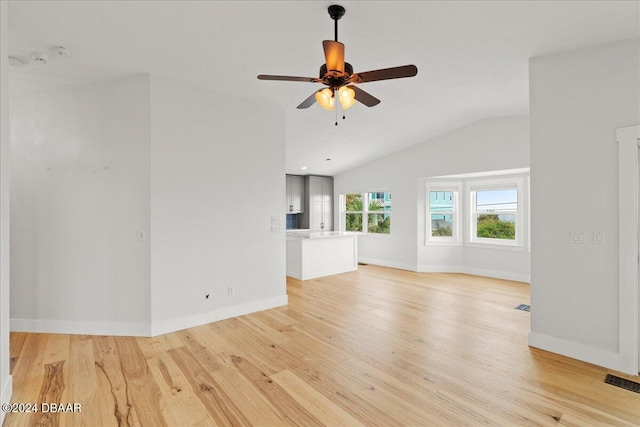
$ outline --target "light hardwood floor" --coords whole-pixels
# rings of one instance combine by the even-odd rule
[[[527,284],[456,274],[421,274],[373,266],[360,266],[359,271],[306,282],[288,279],[289,306],[227,320],[153,338],[141,338],[12,333],[11,344],[14,402],[41,402],[82,403],[81,413],[8,414],[4,425],[161,426],[261,425],[394,426],[526,426],[640,425],[640,395],[604,383],[605,369],[526,346],[530,314],[513,308],[530,300]]]

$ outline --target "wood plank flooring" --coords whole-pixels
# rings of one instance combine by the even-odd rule
[[[14,387],[13,402],[82,403],[82,412],[7,414],[4,426],[274,426],[281,425],[304,426],[529,426],[640,426],[640,395],[604,383],[606,369],[527,347],[530,313],[513,309],[520,304],[529,304],[528,284],[457,274],[421,274],[373,266],[360,266],[360,271],[308,281],[288,280],[289,306],[150,338],[11,333],[11,365]]]

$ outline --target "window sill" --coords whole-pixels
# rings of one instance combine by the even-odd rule
[[[463,242],[459,241],[438,241],[428,240],[424,242],[425,247],[426,246],[463,246],[464,244]]]

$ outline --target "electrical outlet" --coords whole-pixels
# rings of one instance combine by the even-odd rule
[[[604,241],[605,239],[604,232],[600,231],[597,231],[593,233],[593,240],[594,244],[599,245],[604,245],[605,242]]]
[[[578,242],[578,233],[573,231],[569,233],[569,243],[572,244],[577,244]]]
[[[230,296],[234,295],[235,289],[234,291],[234,287],[230,286],[227,288],[228,292],[228,296]]]

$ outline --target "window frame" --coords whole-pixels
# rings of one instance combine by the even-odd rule
[[[523,205],[524,192],[523,177],[512,177],[514,178],[470,181],[467,184],[467,189],[469,204],[469,233],[468,246],[498,246],[519,247],[523,247],[524,223],[524,203]],[[488,214],[503,215],[515,215],[515,239],[509,239],[487,238],[477,237],[477,215],[487,214],[487,212],[478,212],[476,209],[476,195],[478,191],[499,190],[504,190],[506,189],[516,189],[517,193],[517,208],[515,211],[511,210],[500,210],[492,211]]]
[[[379,233],[369,232],[368,227],[368,214],[383,214],[392,216],[393,205],[391,191],[388,189],[377,189],[375,190],[369,190],[361,192],[347,192],[343,194],[340,194],[340,223],[340,230],[344,232],[356,233],[360,235],[379,236],[389,237],[392,233],[391,226],[388,233]],[[389,193],[389,201],[391,209],[378,211],[369,211],[369,205],[370,201],[369,194],[372,193]],[[346,231],[346,214],[358,214],[362,215],[362,231]],[[346,196],[350,194],[360,194],[362,198],[362,211],[348,211],[346,207]],[[382,199],[384,204],[387,199]]]
[[[365,229],[365,223],[364,221],[366,213],[365,212],[366,205],[365,204],[365,194],[363,193],[349,192],[351,193],[340,194],[341,218],[341,225],[340,227],[341,231],[346,231],[346,214],[359,214],[362,218],[361,222],[363,231],[347,231],[349,232],[363,234]],[[351,194],[360,194],[362,200],[362,204],[363,210],[359,211],[351,211],[347,210],[346,203],[346,197]]]
[[[462,183],[458,182],[425,182],[425,197],[426,201],[425,206],[425,245],[462,245],[463,241],[462,224],[462,207],[460,201],[460,196],[462,188]],[[430,192],[453,192],[453,207],[451,212],[453,225],[452,230],[452,236],[432,236],[431,219],[431,214],[440,214],[443,212],[435,212],[431,211]]]

